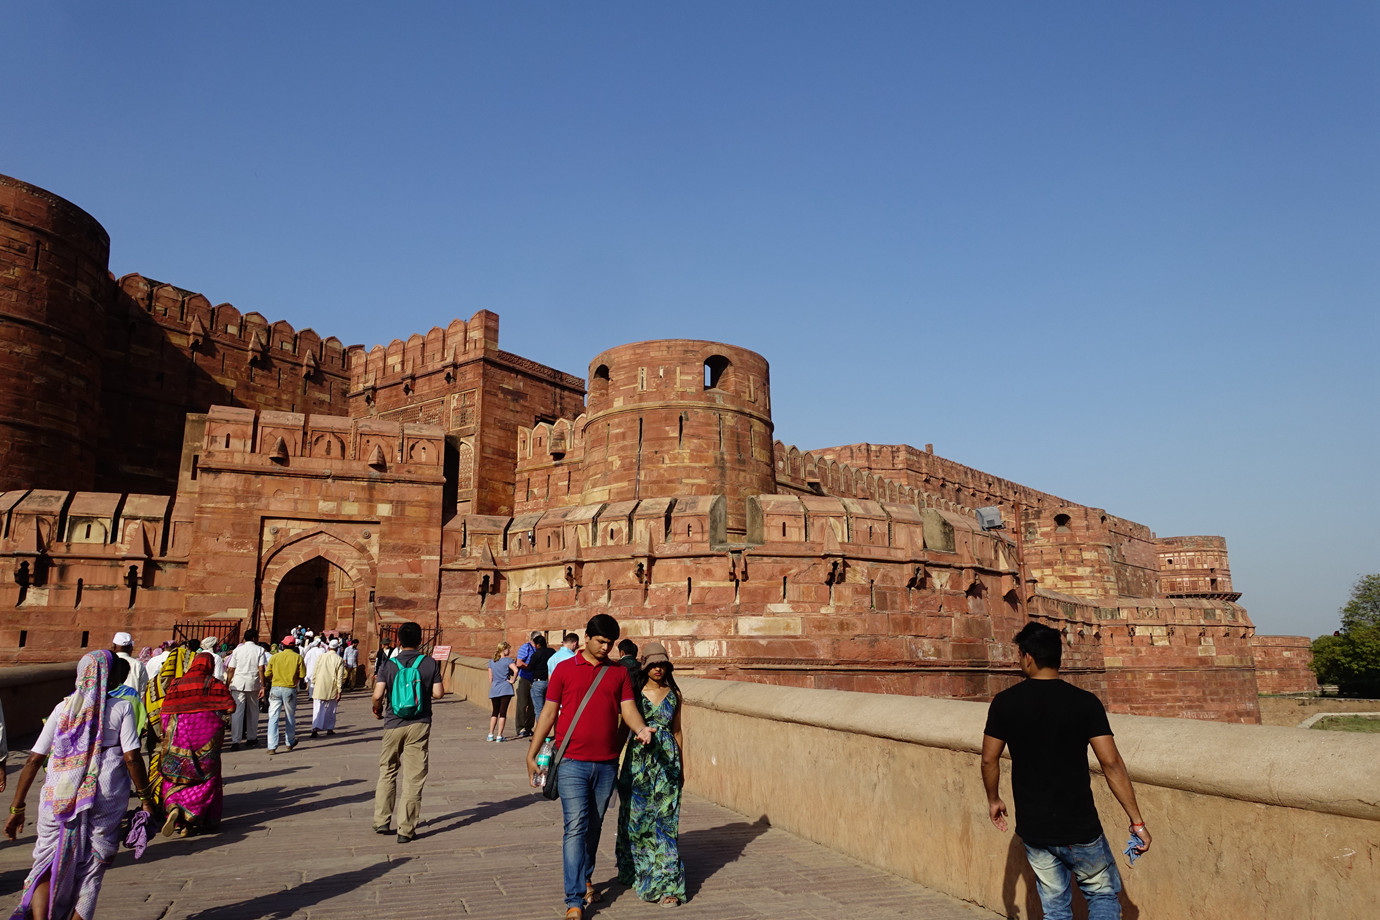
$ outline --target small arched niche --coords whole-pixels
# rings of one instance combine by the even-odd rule
[[[607,398],[610,384],[610,372],[607,365],[602,364],[595,368],[591,376],[589,394],[590,401],[601,401]]]
[[[705,390],[726,388],[729,379],[728,375],[733,364],[727,357],[720,355],[711,355],[704,360],[704,386]]]

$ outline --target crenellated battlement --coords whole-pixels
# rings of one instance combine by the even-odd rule
[[[175,342],[191,351],[220,347],[246,353],[246,361],[264,365],[286,362],[296,365],[302,378],[321,373],[343,376],[348,373],[349,354],[363,349],[358,345],[347,349],[334,335],[323,339],[311,328],[298,331],[286,321],[270,322],[258,312],[242,313],[228,302],[213,306],[204,295],[133,273],[120,278],[116,284],[127,299],[175,337]]]
[[[830,495],[867,498],[877,501],[900,502],[917,507],[931,507],[971,516],[974,510],[936,494],[930,494],[895,479],[878,475],[866,469],[857,469],[822,452],[804,451],[778,440],[773,443],[778,487],[803,494]]]
[[[255,410],[214,405],[206,415],[200,444],[199,465],[208,468],[227,461],[269,463],[272,470],[286,470],[295,467],[328,469],[335,473],[382,473],[396,467],[440,469],[443,460],[444,428],[372,418],[354,419],[344,417]]]
[[[456,318],[446,327],[435,326],[425,334],[412,334],[406,341],[395,339],[387,345],[375,345],[367,350],[362,348],[353,354],[349,370],[352,392],[374,387],[401,384],[405,386],[417,376],[455,370],[460,364],[498,351],[499,315],[487,310],[479,310],[467,322]]]

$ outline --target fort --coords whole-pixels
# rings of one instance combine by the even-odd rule
[[[615,614],[633,639],[655,636],[696,675],[810,688],[983,700],[1018,677],[1012,635],[1031,618],[1063,631],[1067,675],[1100,694],[1113,712],[1257,723],[1258,695],[1314,689],[1306,638],[1258,636],[1233,587],[1225,540],[1212,536],[1158,537],[1145,525],[981,472],[909,445],[858,444],[801,451],[775,436],[768,361],[731,344],[679,339],[618,345],[593,358],[584,379],[499,350],[499,317],[489,311],[367,350],[138,275],[111,276],[108,235],[92,216],[46,190],[0,175],[0,594],[0,658],[15,664],[66,660],[124,628],[149,644],[179,631],[235,636],[251,625],[278,633],[298,624],[353,633],[370,649],[400,621],[417,620],[458,654],[483,654],[500,639],[578,627],[595,611]]]

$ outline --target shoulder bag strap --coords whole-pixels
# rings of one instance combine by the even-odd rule
[[[602,666],[599,670],[590,687],[576,711],[574,716],[559,749],[553,758],[552,763],[549,769],[553,771],[562,758],[566,749],[573,737],[576,726],[581,715],[609,666]]]

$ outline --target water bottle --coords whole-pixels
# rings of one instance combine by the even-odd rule
[[[554,755],[554,747],[553,740],[548,738],[543,743],[536,756],[536,761],[538,768],[538,772],[535,778],[536,785],[543,788],[546,782],[550,765]]]

